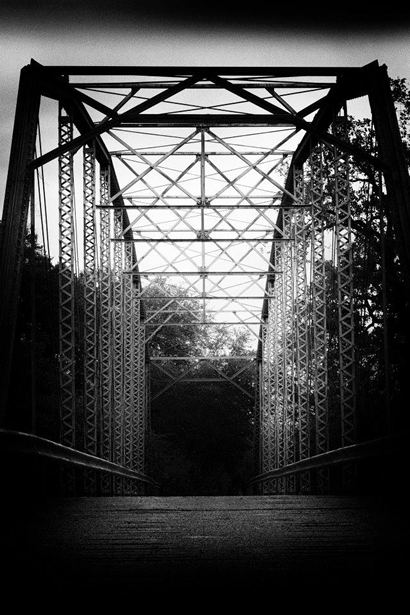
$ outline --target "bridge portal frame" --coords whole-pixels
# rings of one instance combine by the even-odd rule
[[[117,213],[118,231],[126,242],[127,262],[132,282],[123,296],[128,298],[128,317],[131,304],[141,310],[141,288],[134,237],[112,160],[101,136],[116,127],[194,126],[203,142],[205,131],[218,141],[210,127],[276,126],[289,125],[305,133],[293,155],[282,195],[268,271],[257,360],[263,364],[263,341],[273,334],[269,344],[279,343],[274,334],[264,333],[272,308],[272,280],[278,279],[277,261],[287,257],[283,249],[274,257],[275,242],[284,238],[284,232],[303,234],[303,222],[288,222],[288,210],[294,210],[295,183],[304,164],[323,144],[334,149],[336,163],[350,155],[369,162],[383,174],[387,195],[388,215],[393,225],[406,286],[407,300],[410,296],[410,247],[407,239],[410,231],[410,185],[387,75],[387,69],[375,62],[363,67],[272,67],[113,67],[43,66],[33,61],[21,71],[3,215],[0,252],[0,286],[4,292],[0,316],[0,338],[6,364],[0,375],[1,409],[6,412],[25,233],[35,170],[53,159],[69,157],[81,146],[90,147],[105,176],[109,175],[107,200]],[[223,89],[256,107],[261,114],[208,114],[202,113],[157,114],[152,112],[154,106],[189,88],[196,90]],[[156,76],[156,82],[150,86],[162,91],[120,114],[120,108],[131,99],[141,85],[138,81],[116,82],[130,87],[130,92],[117,107],[111,109],[82,91],[69,78],[76,76]],[[329,129],[347,101],[361,96],[368,96],[372,111],[378,145],[378,156],[373,156]],[[41,96],[57,100],[79,133],[78,137],[70,137],[45,154],[35,157],[35,140]],[[329,92],[320,100],[297,112],[277,94],[276,88],[280,83],[288,88],[313,85],[311,81],[300,81],[306,77],[333,80],[320,82]],[[346,342],[341,357],[341,378],[351,382],[347,369],[353,344],[348,314],[339,316],[344,329],[342,336]],[[94,430],[93,401],[89,399],[87,446],[92,454],[98,449]],[[348,411],[344,419],[344,445],[352,444],[353,415],[351,398],[347,400]],[[278,443],[275,453],[289,466],[294,462],[294,454],[287,437],[284,450]],[[345,270],[352,266],[347,250],[348,237],[343,236],[338,247],[340,259],[344,259]],[[286,398],[294,396],[286,362],[283,375]],[[340,272],[339,293],[349,297],[349,277]],[[111,458],[116,450],[108,452],[109,427],[105,427],[100,445]],[[285,407],[278,425],[285,434],[291,417]],[[105,115],[101,122],[93,122],[86,105]],[[304,331],[295,340],[300,356],[304,356]],[[256,94],[255,90],[267,90],[276,100],[275,104]],[[319,439],[326,429],[319,412],[316,416]],[[106,395],[116,395],[112,381],[101,386]],[[290,291],[289,280],[284,278],[280,283],[285,298]],[[308,444],[301,439],[301,458],[309,455]],[[286,338],[279,342],[288,353],[293,342]],[[260,398],[266,398],[266,381],[262,375]],[[317,452],[325,453],[327,444],[317,440]],[[113,81],[99,83],[94,81],[93,86],[113,87]],[[303,277],[299,269],[298,290],[303,293]],[[133,363],[127,366],[126,379],[132,379]],[[67,412],[67,427],[72,435],[71,415]],[[141,342],[141,332],[138,326],[133,335]],[[92,311],[92,289],[86,298]],[[206,206],[204,190],[198,206]],[[138,356],[136,360],[140,367],[146,358]],[[132,324],[129,317],[128,326],[132,335]],[[287,478],[288,487],[292,490],[291,479]],[[342,185],[338,194],[344,199]],[[117,455],[115,461],[125,463]],[[75,445],[72,439],[64,444]],[[321,249],[319,242],[313,251]],[[128,448],[126,464],[131,454]],[[324,288],[318,283],[318,292]],[[116,438],[123,439],[119,431]],[[313,120],[306,120],[313,113]]]

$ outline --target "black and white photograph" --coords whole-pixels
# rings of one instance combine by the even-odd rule
[[[0,7],[0,450],[2,586],[0,592],[6,615],[25,605],[47,611],[160,608],[186,610],[283,608],[315,613],[370,611],[377,607],[396,614],[406,598],[410,548],[407,508],[410,428],[407,392],[410,368],[410,10],[390,3],[272,3],[105,0],[2,0]]]

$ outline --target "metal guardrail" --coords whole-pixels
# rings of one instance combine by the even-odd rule
[[[116,476],[134,480],[145,483],[155,488],[159,488],[159,484],[145,474],[129,469],[109,461],[63,445],[47,439],[31,434],[16,431],[0,429],[0,450],[15,453],[43,457],[73,466],[104,472]]]
[[[392,435],[392,436],[371,440],[341,448],[336,449],[301,460],[280,468],[275,469],[258,475],[249,481],[248,486],[251,487],[270,479],[275,479],[303,472],[360,460],[373,457],[389,456],[393,454],[404,439],[404,435]]]

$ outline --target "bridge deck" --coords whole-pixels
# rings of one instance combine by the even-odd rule
[[[295,599],[299,588],[310,587],[320,594],[319,588],[346,587],[372,591],[381,579],[387,592],[387,580],[395,585],[403,571],[401,557],[408,545],[408,534],[400,514],[373,499],[325,496],[263,496],[259,497],[133,497],[57,499],[30,506],[20,506],[9,517],[4,539],[8,560],[9,582],[57,590],[100,589],[140,591],[156,587],[178,589],[197,587],[242,589],[267,588],[272,591],[293,587]]]

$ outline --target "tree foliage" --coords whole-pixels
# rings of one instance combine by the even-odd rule
[[[17,319],[6,424],[13,428],[28,432],[34,425],[38,433],[52,439],[58,439],[58,406],[59,402],[58,379],[58,270],[43,253],[39,245],[28,234],[25,241],[22,269],[22,278],[18,306]]]
[[[150,463],[152,471],[160,480],[165,494],[235,494],[243,492],[252,472],[253,400],[243,391],[247,391],[252,395],[254,384],[253,369],[247,369],[234,380],[241,388],[222,378],[221,373],[229,379],[243,367],[243,361],[222,359],[210,362],[198,360],[168,361],[161,366],[167,370],[165,375],[155,361],[151,361],[152,429],[150,448]],[[249,332],[219,324],[205,326],[189,324],[202,314],[202,306],[198,301],[190,298],[180,286],[170,284],[164,279],[158,278],[148,288],[144,304],[147,316],[154,311],[158,312],[152,320],[157,326],[164,323],[151,340],[149,353],[151,357],[195,357],[203,355],[222,357],[249,354]],[[167,326],[167,308],[173,310],[172,321],[186,326]],[[173,379],[177,380],[184,374],[193,381],[188,382],[184,379],[171,385]]]

